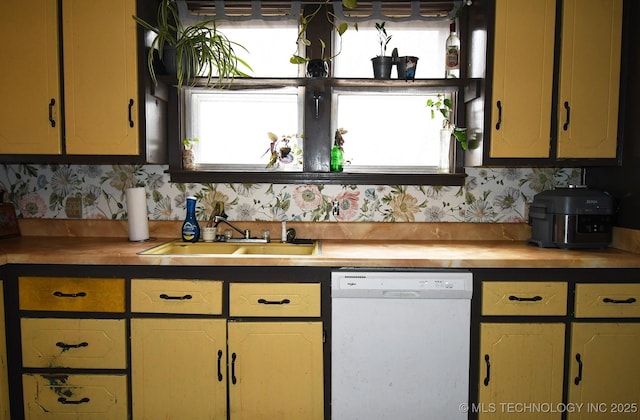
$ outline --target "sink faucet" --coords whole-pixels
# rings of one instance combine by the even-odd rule
[[[242,235],[244,239],[250,239],[250,230],[248,229],[242,230],[233,224],[224,217],[220,215],[215,215],[213,219],[214,221],[214,227],[217,227],[219,223],[223,222],[238,232]]]

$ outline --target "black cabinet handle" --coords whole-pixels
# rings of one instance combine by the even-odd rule
[[[486,367],[486,375],[483,381],[484,385],[487,387],[490,381],[490,369],[491,365],[490,362],[490,358],[488,354],[485,354],[484,358]]]
[[[566,119],[564,124],[563,125],[563,130],[567,132],[570,121],[570,107],[568,102],[566,100],[563,105],[565,110],[566,110]]]
[[[49,120],[51,127],[55,127],[56,126],[56,122],[53,118],[53,107],[55,106],[55,102],[56,103],[54,98],[51,98],[48,108],[49,110]]]
[[[57,399],[58,402],[62,404],[78,404],[89,403],[90,401],[90,399],[86,397],[83,398],[79,400],[68,400],[68,399],[64,397],[61,397]]]
[[[218,350],[217,356],[218,356],[217,360],[218,376],[218,380],[220,383],[223,379],[221,361],[223,353],[222,350]]]
[[[134,127],[134,123],[132,115],[132,111],[134,103],[134,99],[130,99],[128,106],[128,115],[129,123],[130,127]]]
[[[59,291],[55,291],[54,293],[53,291],[53,295],[57,297],[68,297],[72,298],[81,297],[86,297],[88,293],[84,292],[72,293],[64,293]]]
[[[501,126],[502,110],[502,106],[501,101],[497,101],[496,106],[497,104],[498,114],[498,120],[496,124],[496,130],[500,130]]]
[[[577,362],[578,362],[578,374],[574,379],[574,384],[578,386],[582,379],[583,363],[581,357],[582,356],[578,353],[575,357]]]
[[[540,301],[544,298],[538,295],[531,297],[519,297],[514,295],[510,295],[509,298],[510,301],[532,302]]]
[[[88,347],[89,344],[86,342],[82,342],[78,344],[67,344],[63,342],[57,342],[55,346],[60,347],[66,350],[66,349],[75,348]]]
[[[620,300],[609,298],[603,298],[603,302],[605,303],[622,304],[631,304],[636,302],[636,299],[632,297],[630,297],[630,298],[622,300]]]
[[[237,356],[235,352],[233,353],[232,354],[232,361],[231,368],[232,384],[236,385],[237,381],[235,373],[235,365]]]
[[[170,300],[188,300],[192,299],[192,295],[187,294],[182,296],[171,296],[166,294],[162,294],[159,296],[161,299]]]
[[[266,300],[261,298],[256,301],[260,304],[271,305],[278,305],[289,304],[291,300],[287,299],[283,299],[279,301],[272,301]]]

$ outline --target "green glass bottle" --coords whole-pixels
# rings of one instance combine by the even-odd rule
[[[337,130],[333,147],[332,145],[330,160],[330,172],[341,172],[343,169],[343,163],[344,157],[342,148],[340,144],[340,138],[339,133]]]

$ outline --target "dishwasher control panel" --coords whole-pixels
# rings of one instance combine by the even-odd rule
[[[395,271],[357,271],[341,270],[332,272],[332,297],[360,297],[369,298],[373,297],[388,298],[471,298],[473,281],[472,274],[466,271],[413,271],[409,272]]]

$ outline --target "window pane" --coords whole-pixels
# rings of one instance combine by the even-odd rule
[[[345,160],[351,160],[351,165],[345,165],[345,171],[356,170],[361,166],[401,166],[405,167],[426,166],[438,166],[440,151],[439,133],[442,126],[443,117],[438,112],[432,120],[430,110],[426,105],[428,98],[437,99],[435,95],[421,94],[405,94],[354,92],[340,92],[333,97],[337,108],[337,126],[346,129],[344,149]]]
[[[278,136],[290,135],[303,132],[299,122],[298,88],[292,88],[231,91],[189,89],[186,94],[187,128],[187,138],[197,137],[200,141],[195,144],[196,164],[253,164],[263,167],[269,162],[269,156],[265,154],[271,143],[267,133],[272,132]]]
[[[236,22],[218,21],[217,26],[219,30],[231,40],[238,43],[249,51],[244,51],[240,48],[236,48],[236,53],[250,65],[254,72],[248,74],[253,77],[298,77],[299,66],[290,63],[289,59],[296,50],[295,42],[297,38],[298,27],[296,21],[260,21]]]
[[[449,21],[443,20],[441,21],[400,22],[387,22],[385,26],[388,35],[392,36],[391,40],[388,45],[386,55],[391,56],[393,48],[398,48],[398,56],[415,56],[419,57],[415,78],[444,78],[445,60],[445,45],[449,32]],[[380,55],[380,47],[374,21],[359,22],[357,32],[352,26],[342,35],[342,53],[333,60],[333,77],[355,77],[368,78],[373,77],[371,58]],[[397,73],[394,68],[391,78],[396,78]]]

